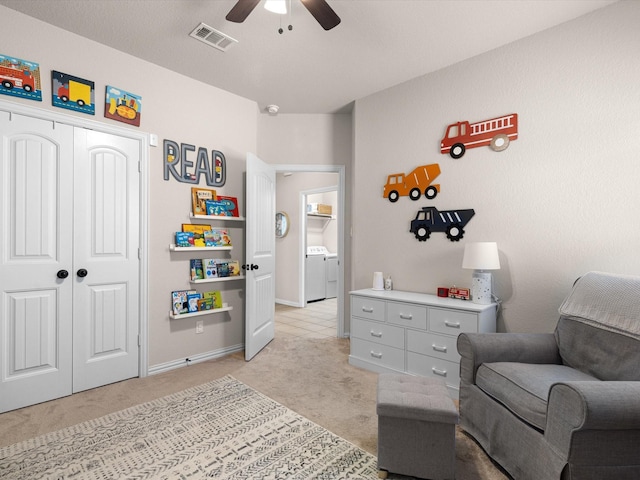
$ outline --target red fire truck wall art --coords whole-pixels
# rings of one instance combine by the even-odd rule
[[[39,64],[37,63],[5,55],[0,54],[0,94],[8,95],[38,101],[42,101],[42,95]]]
[[[509,145],[510,141],[518,139],[518,117],[517,112],[499,117],[474,123],[468,121],[464,121],[451,124],[447,127],[444,138],[441,141],[441,154],[449,154],[453,159],[458,159],[462,157],[467,149],[488,145],[495,151],[504,151]]]

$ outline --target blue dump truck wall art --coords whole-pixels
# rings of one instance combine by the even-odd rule
[[[458,241],[464,237],[464,227],[474,215],[475,211],[471,209],[440,211],[436,207],[429,206],[422,208],[411,222],[410,232],[414,234],[419,241],[426,241],[430,236],[432,232],[442,232],[446,233],[448,239],[452,241]]]

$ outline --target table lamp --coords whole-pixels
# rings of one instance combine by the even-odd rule
[[[496,242],[478,242],[474,243],[469,243],[465,245],[464,255],[462,264],[462,268],[467,269],[473,269],[471,292],[472,302],[480,304],[488,304],[492,303],[492,273],[484,270],[495,270],[500,269],[500,265],[497,246]]]

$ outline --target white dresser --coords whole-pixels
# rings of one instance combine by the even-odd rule
[[[454,398],[458,398],[459,384],[459,357],[456,346],[457,337],[460,333],[479,332],[496,332],[496,304],[481,305],[466,301],[439,297],[435,295],[398,291],[376,291],[369,288],[350,292],[351,304],[350,330],[351,334],[349,364],[377,372],[398,372],[424,376],[432,376],[444,379]]]

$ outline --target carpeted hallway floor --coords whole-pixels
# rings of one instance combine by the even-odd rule
[[[4,446],[94,418],[216,379],[228,374],[375,455],[377,447],[377,418],[375,410],[377,374],[348,365],[349,340],[319,334],[298,336],[277,329],[275,339],[250,362],[245,362],[243,352],[144,378],[136,378],[0,415],[0,446]],[[456,436],[456,479],[461,480],[504,480],[508,478],[465,433],[458,430]],[[288,306],[285,310],[300,316],[306,315],[302,308],[293,313]]]

